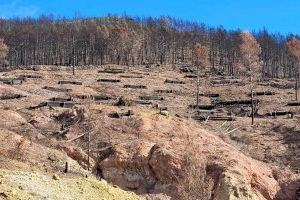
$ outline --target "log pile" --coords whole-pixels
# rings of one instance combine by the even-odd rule
[[[193,70],[188,67],[181,67],[180,70],[182,73],[192,73],[195,71]]]
[[[166,94],[173,93],[173,90],[155,90],[156,93],[165,93]]]
[[[0,96],[0,100],[5,100],[14,99],[18,99],[26,97],[26,96],[18,94],[8,94]]]
[[[45,87],[42,88],[44,89],[55,92],[71,92],[72,90],[72,89],[58,88],[45,86]]]
[[[144,85],[124,85],[124,88],[139,89],[146,89],[148,88]]]
[[[195,105],[189,105],[189,108],[193,109],[206,110],[213,110],[216,106],[212,104],[207,104],[209,105],[197,105],[199,106]]]
[[[292,111],[272,111],[274,112],[270,112],[265,115],[270,116],[274,116],[272,117],[283,116],[287,115],[291,118],[293,118],[294,114]]]
[[[106,82],[115,83],[122,82],[118,79],[98,79],[97,82]]]
[[[125,73],[125,70],[123,69],[106,69],[102,70],[99,70],[98,73],[105,73],[114,74]]]
[[[105,95],[94,95],[93,97],[94,101],[99,101],[108,100],[112,99],[112,97]]]
[[[109,114],[108,116],[112,118],[116,118],[127,117],[134,115],[134,112],[131,110],[127,110],[129,111],[121,112],[114,112]]]
[[[183,77],[188,78],[197,78],[197,75],[193,74],[187,74]]]
[[[14,85],[21,85],[23,82],[23,80],[16,78],[0,78],[0,82],[5,83],[3,84]]]
[[[300,106],[300,102],[290,102],[286,105],[289,106]]]
[[[63,102],[72,101],[72,98],[70,97],[52,97],[54,98],[50,98],[49,101],[56,102]]]
[[[276,95],[276,93],[271,91],[260,91],[258,92],[254,92],[253,95],[256,96],[269,96]],[[248,96],[251,96],[251,93],[249,93]]]
[[[72,97],[83,100],[87,99],[91,99],[93,97],[90,95],[80,94],[71,95],[74,96]]]
[[[20,74],[19,79],[25,81],[27,79],[40,79],[43,77],[39,75],[21,75]]]
[[[68,102],[54,101],[49,101],[48,103],[47,101],[47,106],[50,107],[58,107],[67,108],[71,108],[76,104],[72,102]]]
[[[150,101],[140,100],[136,100],[135,103],[142,105],[152,105],[152,102]]]
[[[140,75],[120,75],[121,78],[128,78],[137,79],[144,78],[144,76]]]
[[[48,102],[43,102],[36,106],[32,106],[27,109],[31,110],[36,109],[44,107],[56,107],[67,108],[71,108],[76,104],[72,102],[66,102],[54,101],[50,101]]]
[[[200,96],[212,98],[216,98],[220,97],[220,94],[214,93],[202,93],[198,95]]]

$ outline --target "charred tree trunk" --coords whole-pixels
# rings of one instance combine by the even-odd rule
[[[254,125],[254,113],[255,115],[254,110],[254,99],[253,84],[253,78],[251,74],[250,78],[250,82],[251,92],[251,109],[252,111],[251,116],[252,120],[251,121],[252,125]]]
[[[90,171],[90,132],[88,132],[88,171]]]
[[[197,87],[196,85],[197,89],[197,94],[196,94],[197,96],[196,99],[197,97],[196,101],[197,109],[199,105],[199,81],[200,83],[199,76],[199,66],[197,66]]]
[[[299,78],[299,74],[297,74],[296,77],[295,89],[295,93],[296,101],[298,101],[298,84]]]

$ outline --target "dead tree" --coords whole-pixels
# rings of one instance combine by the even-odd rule
[[[295,93],[296,101],[298,101],[298,86],[299,76],[300,58],[300,40],[298,38],[294,37],[293,37],[287,42],[287,46],[289,50],[289,51],[293,56],[294,57],[296,62],[295,75],[295,82],[296,80],[295,87]]]
[[[192,50],[193,58],[193,62],[194,64],[197,68],[197,84],[196,86],[197,90],[196,95],[197,93],[196,104],[198,108],[199,102],[199,87],[200,77],[199,79],[200,73],[199,75],[200,68],[205,68],[209,63],[209,56],[207,47],[204,46],[200,44],[196,44],[193,48]]]
[[[254,108],[254,88],[253,79],[257,77],[259,73],[260,67],[260,63],[259,56],[261,53],[261,48],[259,44],[250,32],[241,32],[240,35],[241,43],[239,46],[241,60],[243,64],[246,74],[250,76],[250,82],[251,98],[252,106],[251,104],[252,112],[252,126],[254,123],[254,113],[255,115]]]
[[[8,64],[5,58],[6,58],[7,54],[8,54],[8,50],[9,50],[7,45],[5,44],[3,39],[1,37],[0,40],[0,67],[3,66],[4,66]]]

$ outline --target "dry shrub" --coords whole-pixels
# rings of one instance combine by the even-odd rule
[[[128,99],[123,97],[124,96],[121,96],[116,103],[115,106],[132,106],[133,104],[133,102],[132,101]]]
[[[187,137],[185,147],[185,152],[183,156],[182,164],[182,176],[178,179],[178,183],[179,187],[177,193],[178,191],[178,199],[187,200],[204,200],[211,199],[213,187],[214,183],[207,173],[207,162],[206,158],[201,157],[198,153],[200,149],[195,141],[198,141],[194,138]]]

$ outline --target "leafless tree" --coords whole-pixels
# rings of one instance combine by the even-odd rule
[[[300,40],[298,38],[294,37],[292,37],[287,43],[287,44],[289,51],[294,57],[296,61],[295,77],[296,81],[295,91],[296,101],[298,101],[298,85],[299,77],[300,59]]]
[[[0,67],[8,64],[6,58],[8,53],[8,49],[9,50],[7,45],[5,44],[3,39],[0,38]]]
[[[197,68],[197,91],[196,93],[197,97],[196,104],[198,109],[199,103],[199,92],[200,72],[199,72],[201,67],[202,69],[208,66],[209,64],[209,54],[208,56],[209,51],[208,51],[207,47],[204,46],[198,43],[199,44],[194,45],[192,52],[193,56],[193,60],[194,64]]]
[[[68,66],[89,65],[115,64],[126,65],[156,64],[171,65],[175,67],[178,65],[192,65],[192,46],[198,43],[206,45],[209,49],[209,60],[212,66],[212,72],[232,75],[238,73],[234,65],[237,61],[239,57],[239,48],[240,30],[229,31],[221,27],[211,27],[201,24],[175,19],[169,17],[151,18],[153,17],[143,18],[123,16],[110,16],[98,18],[54,19],[50,16],[43,16],[37,19],[26,18],[22,19],[0,19],[0,37],[4,38],[5,42],[10,48],[7,59],[12,66],[31,65],[61,65]],[[253,34],[260,46],[262,50],[261,58],[262,62],[262,76],[267,77],[282,77],[287,78],[294,77],[296,62],[286,44],[291,35],[270,34],[266,29]]]
[[[261,66],[260,63],[260,59],[259,57],[261,53],[261,48],[259,44],[250,32],[241,32],[240,35],[241,43],[239,46],[241,59],[245,70],[250,77],[251,98],[252,104],[252,126],[254,123],[254,100],[253,93],[254,87],[253,82],[253,78],[257,78],[258,74],[259,75],[260,71],[259,71]]]

